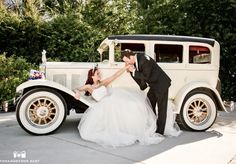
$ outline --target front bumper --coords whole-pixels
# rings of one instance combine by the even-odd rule
[[[0,112],[11,112],[16,110],[16,106],[18,102],[22,96],[23,91],[20,91],[16,93],[14,98],[11,99],[3,102],[4,103],[0,104]]]
[[[15,111],[15,98],[5,101],[3,101],[3,103],[1,105],[1,112],[10,112]]]

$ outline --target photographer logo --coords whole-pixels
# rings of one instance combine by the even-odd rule
[[[13,154],[14,160],[16,158],[20,158],[25,159],[26,157],[26,151],[14,151]]]
[[[0,163],[5,163],[3,164],[10,163],[37,163],[41,162],[37,159],[29,159],[28,160],[26,151],[13,151],[12,153],[12,157],[14,158],[10,159],[0,159]]]

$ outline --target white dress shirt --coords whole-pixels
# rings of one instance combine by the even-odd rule
[[[138,67],[137,54],[135,54],[134,58],[135,56],[135,62],[136,68],[132,71],[132,75],[134,78],[136,69],[138,72]]]

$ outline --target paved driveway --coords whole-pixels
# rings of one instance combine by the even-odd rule
[[[19,126],[16,121],[14,112],[10,113],[0,113],[0,163],[18,163],[61,164],[134,164],[154,164],[161,163],[170,164],[174,163],[189,164],[231,164],[236,163],[236,111],[229,113],[219,112],[219,115],[215,123],[212,128],[205,132],[184,132],[178,137],[167,138],[159,144],[155,145],[143,146],[138,144],[126,147],[118,148],[102,147],[93,143],[87,142],[81,139],[77,130],[77,126],[81,116],[72,112],[63,125],[55,134],[44,136],[32,136],[23,131]]]

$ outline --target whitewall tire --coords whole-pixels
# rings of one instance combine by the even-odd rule
[[[66,109],[65,102],[62,96],[53,90],[52,89],[44,88],[40,88],[38,89],[34,89],[26,93],[19,101],[16,108],[16,112],[17,120],[20,126],[27,132],[31,134],[39,135],[48,134],[53,132],[59,128],[65,119],[66,117]]]
[[[192,92],[186,96],[183,102],[182,107],[180,113],[177,117],[177,121],[182,129],[188,130],[199,131],[204,131],[211,127],[215,121],[217,114],[216,104],[213,97],[209,94],[202,92]]]

